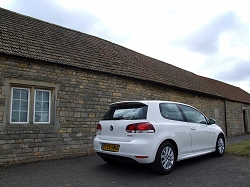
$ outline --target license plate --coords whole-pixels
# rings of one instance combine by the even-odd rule
[[[102,144],[102,150],[116,152],[120,151],[119,150],[120,145],[116,144]]]

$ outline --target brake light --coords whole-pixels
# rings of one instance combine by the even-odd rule
[[[96,126],[97,132],[101,132],[102,131],[102,127],[101,124],[97,124],[97,128]]]
[[[151,123],[147,122],[143,122],[145,123],[139,123],[131,124],[126,127],[126,131],[129,133],[153,133],[155,132],[155,128],[154,127]]]

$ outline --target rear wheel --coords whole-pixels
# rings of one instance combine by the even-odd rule
[[[225,151],[225,140],[223,136],[221,135],[219,135],[217,139],[216,146],[215,155],[218,156],[223,156],[223,155]]]
[[[159,174],[169,174],[173,169],[175,165],[176,161],[176,152],[174,146],[169,142],[164,142],[158,149],[155,160],[152,164],[152,167],[153,171]]]

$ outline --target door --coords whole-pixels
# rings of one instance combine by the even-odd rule
[[[215,132],[212,125],[208,124],[208,123],[205,116],[200,112],[194,108],[184,105],[179,105],[179,106],[183,112],[189,125],[191,132],[192,151],[195,152],[200,152],[205,151],[210,149],[214,149],[216,140],[215,133]]]
[[[248,126],[248,122],[247,111],[245,108],[243,111],[243,117],[244,129],[245,133],[249,132]]]
[[[215,134],[214,130],[211,125],[205,124],[194,123],[190,123],[191,134],[192,140],[192,148],[193,152],[199,152],[208,150],[216,148],[215,147],[215,143],[216,141]]]
[[[192,149],[191,144],[192,144],[191,139],[191,135],[189,125],[185,120],[177,104],[173,103],[161,103],[160,106],[160,110],[162,117],[168,119],[166,122],[163,122],[162,127],[162,133],[164,133],[163,138],[166,134],[166,132],[170,132],[171,136],[174,136],[178,146],[178,157],[185,157],[185,155],[188,155],[192,153]]]

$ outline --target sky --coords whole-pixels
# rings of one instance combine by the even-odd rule
[[[95,36],[109,41],[125,47],[140,53],[165,62],[199,75],[221,81],[241,88],[250,94],[250,13],[248,0],[167,0],[0,0],[0,7],[25,15]]]

